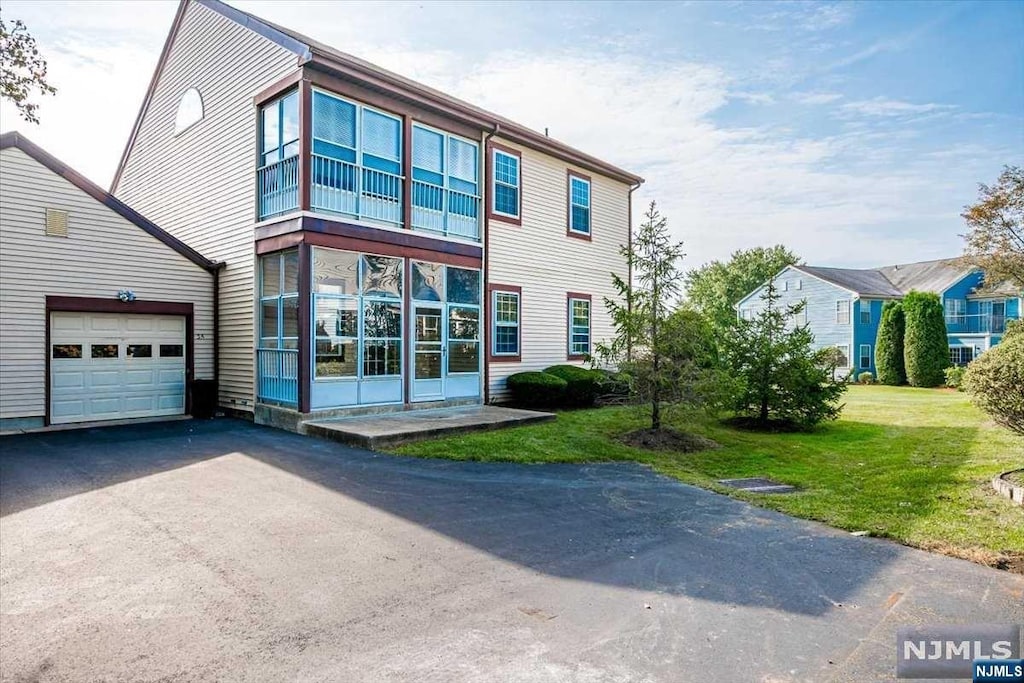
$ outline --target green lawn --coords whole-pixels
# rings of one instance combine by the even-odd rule
[[[642,416],[634,408],[607,408],[559,413],[556,421],[533,426],[447,438],[405,445],[394,450],[400,454],[451,459],[532,463],[630,460],[644,463],[669,476],[798,516],[986,563],[1024,572],[1024,510],[995,495],[987,482],[999,472],[1024,466],[1024,440],[997,426],[973,407],[965,395],[949,391],[885,387],[851,386],[841,419],[809,434],[762,434],[739,431],[702,417],[672,426],[716,440],[723,448],[692,454],[642,451],[620,444],[616,436],[644,425]],[[743,493],[721,487],[715,480],[746,476],[766,476],[801,488],[798,494],[774,495]]]

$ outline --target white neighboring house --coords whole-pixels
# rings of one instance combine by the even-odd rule
[[[218,266],[178,240],[22,136],[14,132],[0,135],[0,432],[79,422],[189,414],[193,400],[193,379],[215,379],[215,294]]]

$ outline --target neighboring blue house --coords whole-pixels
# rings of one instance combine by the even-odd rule
[[[852,269],[805,266],[788,266],[773,278],[782,306],[806,302],[805,310],[795,318],[795,324],[808,324],[818,348],[833,346],[842,350],[846,368],[856,374],[875,371],[874,352],[882,306],[886,300],[898,300],[912,290],[937,293],[943,300],[951,360],[954,365],[965,365],[1000,341],[1007,321],[1021,318],[1023,292],[1006,284],[982,289],[983,272],[976,268],[966,268],[955,259],[889,266],[873,269]],[[767,282],[737,303],[739,317],[750,319],[763,304],[761,298],[767,286]]]

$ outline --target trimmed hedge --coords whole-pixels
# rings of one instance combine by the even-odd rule
[[[878,382],[882,384],[898,386],[906,383],[906,372],[904,362],[904,351],[905,317],[902,305],[896,301],[889,301],[884,304],[875,345],[875,361]]]
[[[536,371],[531,371],[513,374],[506,379],[506,385],[510,391],[515,403],[526,407],[535,407],[540,408],[555,407],[564,403],[568,384],[565,380],[552,374]]]
[[[569,407],[588,407],[593,405],[596,398],[601,392],[601,386],[606,377],[601,372],[572,365],[555,365],[545,369],[544,373],[560,378],[567,383],[565,395],[565,405]]]
[[[938,294],[912,291],[902,300],[905,317],[904,358],[908,383],[916,387],[933,387],[942,386],[945,381],[944,370],[951,365],[943,306]]]
[[[873,373],[868,371],[862,372],[857,376],[857,381],[861,384],[874,384],[875,380]]]

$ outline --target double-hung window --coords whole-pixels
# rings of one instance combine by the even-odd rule
[[[807,302],[805,298],[799,305],[799,309],[794,312],[793,317],[794,326],[806,326],[808,321],[807,312]]]
[[[492,291],[493,329],[492,355],[502,357],[520,357],[520,292],[497,290]]]
[[[870,300],[861,300],[859,306],[860,323],[866,325],[870,325],[872,321],[871,307],[872,303]]]
[[[568,355],[570,359],[581,359],[591,352],[591,300],[578,295],[569,295],[568,300]]]
[[[947,324],[957,325],[961,325],[965,322],[966,306],[966,300],[962,299],[944,299]]]
[[[569,234],[589,237],[591,232],[591,183],[589,178],[570,173],[568,177],[568,217],[569,221],[568,230]]]
[[[494,149],[492,153],[493,176],[492,199],[492,215],[520,220],[521,197],[521,181],[520,156],[509,151]]]
[[[871,369],[871,344],[861,344],[859,348],[859,368],[863,370]]]
[[[836,324],[850,324],[850,300],[836,300]]]
[[[835,347],[838,351],[838,368],[850,368],[850,349],[849,345],[838,345]]]

